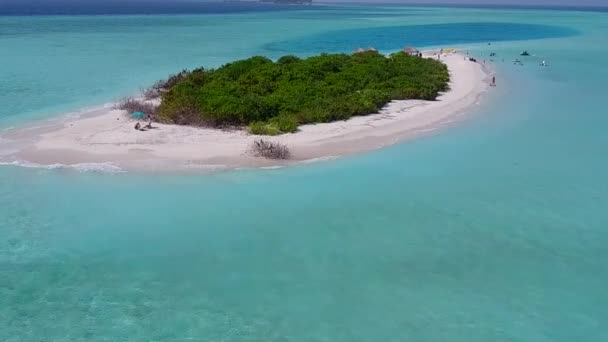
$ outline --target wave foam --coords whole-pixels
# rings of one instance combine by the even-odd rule
[[[340,158],[340,156],[329,155],[331,156],[327,156],[321,157],[308,159],[299,161],[298,163],[301,164],[308,164],[326,161],[334,160]]]
[[[0,161],[0,165],[15,166],[27,168],[36,168],[52,170],[57,169],[72,169],[81,172],[88,172],[111,173],[121,173],[126,171],[116,165],[112,163],[88,163],[66,164],[53,164],[47,165],[41,164],[25,161],[18,161],[4,162]]]

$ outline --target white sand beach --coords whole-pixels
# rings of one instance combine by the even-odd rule
[[[436,129],[450,122],[455,121],[476,104],[489,85],[489,74],[481,64],[468,61],[462,55],[452,54],[441,58],[448,66],[451,75],[450,90],[434,101],[409,100],[391,102],[377,114],[352,118],[346,121],[301,126],[299,132],[266,138],[287,145],[293,157],[287,161],[268,160],[252,156],[249,150],[252,142],[261,137],[248,134],[245,130],[223,130],[172,125],[154,124],[156,128],[148,131],[138,131],[133,128],[135,122],[122,111],[109,108],[98,109],[77,117],[56,119],[3,131],[0,136],[0,162],[39,165],[73,165],[105,163],[124,170],[152,171],[275,166],[292,164],[308,160],[355,154],[383,147]]]

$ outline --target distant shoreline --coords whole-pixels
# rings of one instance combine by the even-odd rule
[[[76,118],[67,118],[36,123],[36,126],[19,127],[3,132],[0,136],[0,146],[14,148],[12,153],[0,155],[0,164],[30,165],[40,167],[106,164],[115,170],[159,172],[168,171],[193,171],[238,168],[287,166],[307,161],[331,158],[370,151],[430,132],[459,119],[460,115],[478,103],[480,97],[488,89],[490,74],[482,64],[470,62],[457,53],[441,57],[451,73],[450,90],[438,97],[437,101],[412,100],[392,101],[377,114],[354,117],[345,121],[301,126],[298,132],[266,138],[288,146],[292,155],[291,159],[284,161],[271,160],[255,157],[249,152],[253,140],[261,138],[240,129],[229,130],[158,124],[156,129],[143,132],[132,129],[135,121],[128,119],[123,111],[106,108],[96,109]]]
[[[55,2],[51,5],[44,1],[3,0],[3,6],[0,10],[0,17],[39,16],[78,16],[82,15],[89,16],[112,15],[157,15],[212,14],[247,13],[247,9],[219,12],[218,7],[235,5],[272,5],[264,7],[271,8],[273,4],[279,11],[288,8],[297,8],[297,6],[282,6],[288,4],[261,2],[257,0],[250,1],[244,0],[229,1],[193,2],[151,2],[143,1],[138,6],[128,7],[123,6],[122,1],[96,2],[76,7],[70,5],[73,1],[63,1]],[[531,11],[535,10],[608,13],[608,5],[537,5],[515,4],[511,5],[505,4],[463,4],[427,3],[414,3],[382,2],[361,2],[353,3],[333,1],[321,1],[313,0],[311,4],[306,3],[301,5],[318,7],[362,7],[371,6],[417,8],[449,8]]]

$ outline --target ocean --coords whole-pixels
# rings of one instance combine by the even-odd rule
[[[311,6],[200,11],[196,14],[0,15],[0,130],[107,104],[184,68],[211,67],[254,55],[277,57],[288,53],[304,56],[325,52],[348,52],[359,46],[375,46],[388,53],[410,44],[420,48],[459,47],[495,69],[498,84],[463,121],[421,138],[361,155],[279,169],[245,169],[206,174],[137,174],[86,164],[70,167],[0,166],[0,341],[607,341],[608,285],[608,170],[605,104],[608,16],[606,12],[542,9],[369,6]],[[525,49],[533,55],[524,59],[518,54]],[[511,63],[522,58],[524,66]]]

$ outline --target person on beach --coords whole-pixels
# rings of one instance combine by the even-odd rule
[[[141,124],[138,122],[137,122],[134,127],[135,130],[141,130]]]
[[[496,84],[496,78],[494,75],[492,78],[491,86],[494,86],[495,88]]]
[[[147,115],[148,123],[144,128],[148,129],[152,129],[152,119],[151,115]]]

